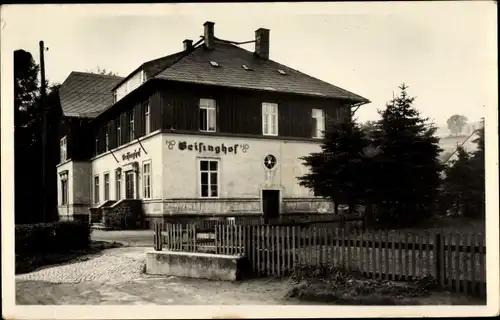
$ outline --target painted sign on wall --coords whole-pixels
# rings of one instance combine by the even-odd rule
[[[203,142],[196,142],[192,143],[185,141],[166,140],[166,142],[168,149],[173,150],[177,145],[177,149],[183,151],[194,151],[200,153],[204,153],[209,152],[217,154],[238,154],[239,150],[245,154],[249,148],[249,144],[231,144],[227,145],[223,143],[219,145],[215,145],[207,144]]]
[[[130,152],[128,152],[122,155],[122,159],[125,161],[126,160],[132,160],[140,157],[141,153],[141,149],[137,149],[137,150]]]

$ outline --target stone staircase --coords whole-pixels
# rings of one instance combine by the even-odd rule
[[[104,208],[107,208],[111,206],[117,202],[116,200],[108,200],[103,203],[97,207],[91,208],[89,210],[89,221],[92,229],[101,230],[105,230],[107,229],[104,224],[104,216],[103,214]]]

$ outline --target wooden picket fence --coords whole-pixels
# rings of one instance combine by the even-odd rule
[[[362,232],[359,228],[354,231],[323,224],[316,224],[296,226],[244,225],[216,224],[213,232],[207,232],[193,225],[168,224],[155,226],[155,249],[160,251],[164,247],[168,250],[194,252],[209,252],[231,255],[244,255],[248,260],[252,270],[256,276],[283,276],[289,274],[297,265],[340,266],[357,270],[370,278],[400,281],[409,281],[430,275],[434,277],[443,289],[486,297],[486,251],[484,235],[435,232],[420,232],[404,233],[393,231]]]

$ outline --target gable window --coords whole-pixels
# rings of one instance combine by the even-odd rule
[[[133,111],[130,111],[129,114],[129,142],[134,140],[135,139],[134,128],[134,116]]]
[[[325,121],[324,114],[322,109],[312,109],[312,137],[315,138],[323,138],[324,134],[325,126]]]
[[[65,135],[60,141],[60,161],[62,162],[66,160],[67,160],[67,138]]]
[[[109,199],[109,182],[110,184],[109,177],[109,173],[105,173],[104,176],[104,201],[110,200]]]
[[[218,197],[219,191],[218,183],[219,171],[219,160],[207,160],[201,159],[199,163],[200,181],[200,189],[202,198],[214,198]]]
[[[122,144],[121,139],[121,124],[120,119],[119,117],[116,121],[116,133],[117,143],[116,147],[120,146]]]
[[[68,204],[68,173],[66,172],[61,174],[60,173],[61,192],[61,205],[65,205]]]
[[[216,105],[215,100],[211,99],[200,99],[199,106],[200,131],[211,132],[216,132]]]
[[[151,198],[151,163],[152,162],[148,161],[143,163],[143,198],[147,199]]]
[[[98,204],[100,200],[99,199],[99,175],[95,175],[94,178],[94,204]]]
[[[121,188],[122,182],[121,184],[122,179],[121,170],[116,170],[115,175],[115,200],[121,200]]]
[[[104,129],[105,133],[105,152],[109,150],[109,127],[107,126],[106,125]]]
[[[267,135],[276,136],[278,135],[278,105],[274,103],[262,103],[262,117],[263,135]]]
[[[144,129],[145,127],[145,133],[146,135],[150,133],[150,108],[149,103],[145,103],[144,106],[144,118],[145,124]]]

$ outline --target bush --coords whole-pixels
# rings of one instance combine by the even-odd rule
[[[73,250],[79,250],[88,248],[90,244],[90,237],[91,231],[90,226],[87,222],[75,221],[61,221],[61,222],[15,225],[15,251],[16,255],[25,255],[66,252]]]
[[[131,201],[126,202],[128,203],[122,203],[120,208],[104,208],[104,226],[109,229],[114,230],[125,230],[136,229],[140,213],[136,212],[140,209],[140,203],[136,203]]]

